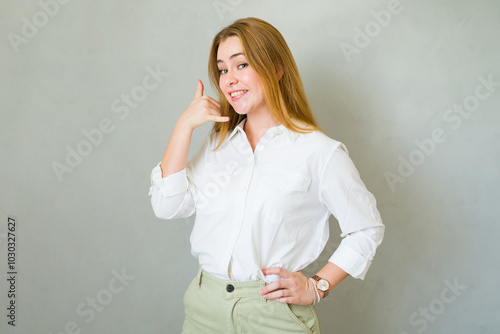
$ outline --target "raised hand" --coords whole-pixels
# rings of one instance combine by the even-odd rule
[[[180,117],[179,119],[183,124],[185,126],[191,129],[194,129],[210,121],[221,122],[227,122],[230,118],[226,116],[221,116],[220,111],[220,106],[219,102],[209,96],[203,95],[204,86],[201,80],[197,80],[198,85],[194,99],[192,101],[188,107]]]

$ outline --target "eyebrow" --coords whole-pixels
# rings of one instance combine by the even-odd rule
[[[230,56],[229,59],[231,59],[238,56],[243,55],[245,54],[241,52],[237,53],[236,53]],[[223,62],[223,60],[219,59],[217,60],[217,64]]]

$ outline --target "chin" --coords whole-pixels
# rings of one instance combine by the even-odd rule
[[[233,106],[233,108],[237,114],[241,115],[245,115],[247,114],[247,110],[245,110],[235,109]]]

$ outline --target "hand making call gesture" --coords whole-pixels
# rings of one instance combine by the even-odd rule
[[[221,122],[227,122],[230,118],[226,116],[222,117],[220,111],[220,103],[211,97],[203,95],[203,83],[198,79],[198,87],[194,98],[186,110],[182,113],[177,122],[173,132],[166,151],[160,165],[163,178],[167,176],[180,171],[186,167],[192,133],[194,129],[210,121]]]
[[[197,80],[198,85],[195,97],[188,107],[180,117],[180,119],[185,126],[191,129],[194,129],[210,121],[221,122],[227,122],[230,118],[226,116],[221,116],[220,111],[220,103],[209,96],[203,95],[204,86],[201,80]]]

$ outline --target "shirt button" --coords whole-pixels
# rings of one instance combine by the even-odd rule
[[[226,287],[227,292],[231,293],[232,292],[234,291],[234,286],[230,284],[229,283]]]

